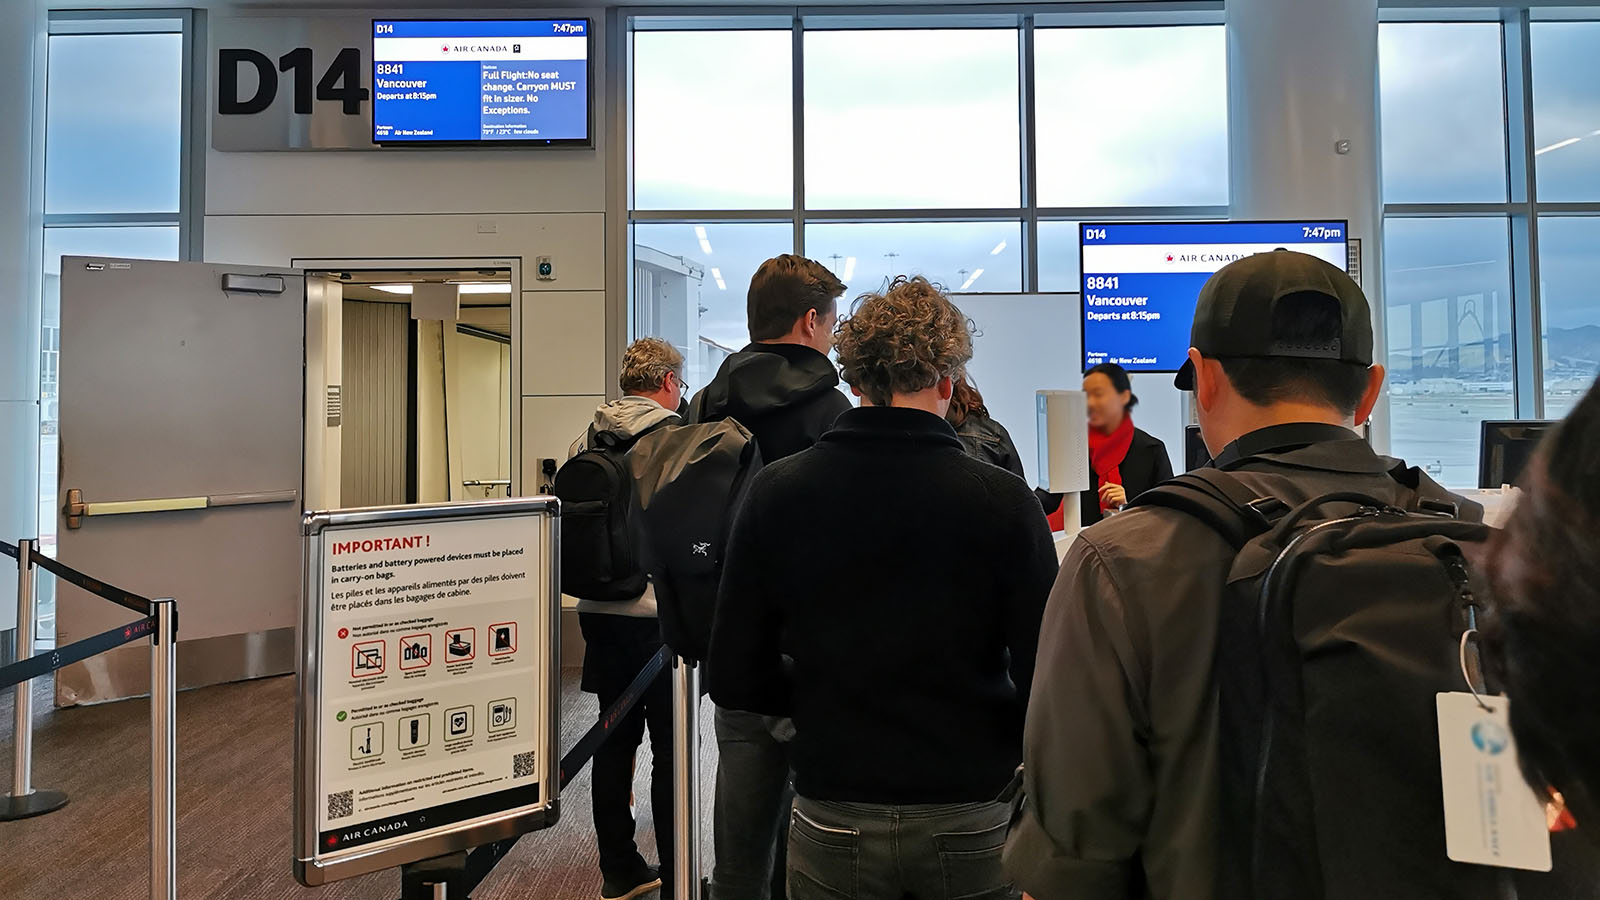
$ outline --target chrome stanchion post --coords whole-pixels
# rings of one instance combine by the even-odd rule
[[[674,900],[701,900],[700,864],[701,860],[699,806],[699,720],[698,711],[700,692],[698,665],[680,657],[674,657],[673,664],[674,803],[673,810],[674,850]]]
[[[44,814],[60,808],[67,803],[67,796],[59,791],[35,791],[31,785],[32,729],[32,705],[31,680],[15,684],[14,755],[12,787],[4,805],[0,807],[0,822]],[[34,632],[36,627],[36,590],[33,557],[37,550],[36,540],[23,539],[17,543],[18,585],[16,637],[15,642],[16,660],[21,661],[32,656]]]
[[[177,900],[176,826],[176,623],[174,602],[170,599],[157,599],[152,602],[155,629],[151,639],[151,810],[150,833],[151,849],[150,894],[152,900]]]

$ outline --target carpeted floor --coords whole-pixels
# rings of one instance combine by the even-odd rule
[[[392,870],[308,890],[293,880],[291,862],[294,678],[282,677],[188,691],[179,695],[178,827],[180,900],[397,900],[399,872]],[[148,700],[132,700],[98,706],[52,710],[48,678],[36,680],[34,786],[67,791],[71,803],[61,811],[32,819],[0,823],[0,896],[25,900],[65,897],[129,900],[148,897],[148,803],[149,763]],[[478,900],[594,900],[599,894],[587,768],[563,791],[561,822],[551,829],[525,836],[472,896]],[[566,670],[563,681],[563,748],[572,745],[598,714],[594,697],[578,691],[576,670]],[[707,873],[710,865],[710,809],[715,759],[709,701],[702,714],[702,803]],[[648,742],[638,751],[636,799],[641,826],[638,841],[647,858],[655,859],[648,786]],[[8,688],[0,699],[0,788],[10,787],[13,696]]]

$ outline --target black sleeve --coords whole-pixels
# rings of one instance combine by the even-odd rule
[[[1019,486],[1003,493],[1004,505],[996,511],[1001,521],[1012,523],[1012,527],[996,530],[1005,537],[1000,558],[1009,561],[1002,567],[1000,596],[1003,606],[1005,640],[1010,657],[1010,673],[1022,703],[1027,704],[1032,686],[1044,609],[1059,568],[1052,533],[1042,510],[1032,494]]]
[[[734,523],[720,582],[705,673],[707,689],[718,706],[772,715],[791,715],[789,682],[783,668],[780,634],[782,622],[774,589],[777,585],[767,561],[760,525],[764,477],[759,475]]]
[[[1018,451],[1007,429],[997,421],[993,423],[1002,442],[1004,451],[1004,459],[1001,466],[1026,481],[1026,474]]]
[[[1150,438],[1155,454],[1155,460],[1152,473],[1154,477],[1151,486],[1158,485],[1174,477],[1170,456],[1163,442],[1151,436]]]

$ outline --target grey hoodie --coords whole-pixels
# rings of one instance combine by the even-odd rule
[[[594,436],[599,433],[610,433],[625,441],[630,441],[659,424],[677,419],[677,414],[648,398],[639,396],[625,396],[620,399],[602,405],[596,410],[593,425],[569,447],[569,459],[581,452],[594,446]],[[652,618],[657,617],[657,606],[653,586],[647,586],[643,595],[631,602],[577,600],[577,610],[582,613],[598,613],[633,617]]]
[[[569,458],[593,446],[594,435],[598,433],[610,433],[625,441],[630,441],[666,420],[675,417],[676,413],[661,406],[653,400],[640,396],[624,396],[618,400],[606,403],[597,408],[592,426],[572,444],[569,450]]]

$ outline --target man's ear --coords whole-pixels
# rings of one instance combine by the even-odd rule
[[[815,308],[807,310],[801,321],[801,330],[803,335],[808,338],[814,337],[817,333],[821,323],[821,315]]]
[[[1194,367],[1195,373],[1194,397],[1196,402],[1201,408],[1210,411],[1216,403],[1221,389],[1220,380],[1223,376],[1220,363],[1203,357],[1197,349],[1191,347],[1187,354]]]
[[[941,378],[937,385],[939,398],[942,400],[948,400],[952,399],[954,389],[952,377],[946,376]]]
[[[1354,417],[1354,424],[1360,426],[1368,422],[1372,412],[1381,397],[1387,370],[1381,365],[1373,365],[1368,370],[1368,384]]]

